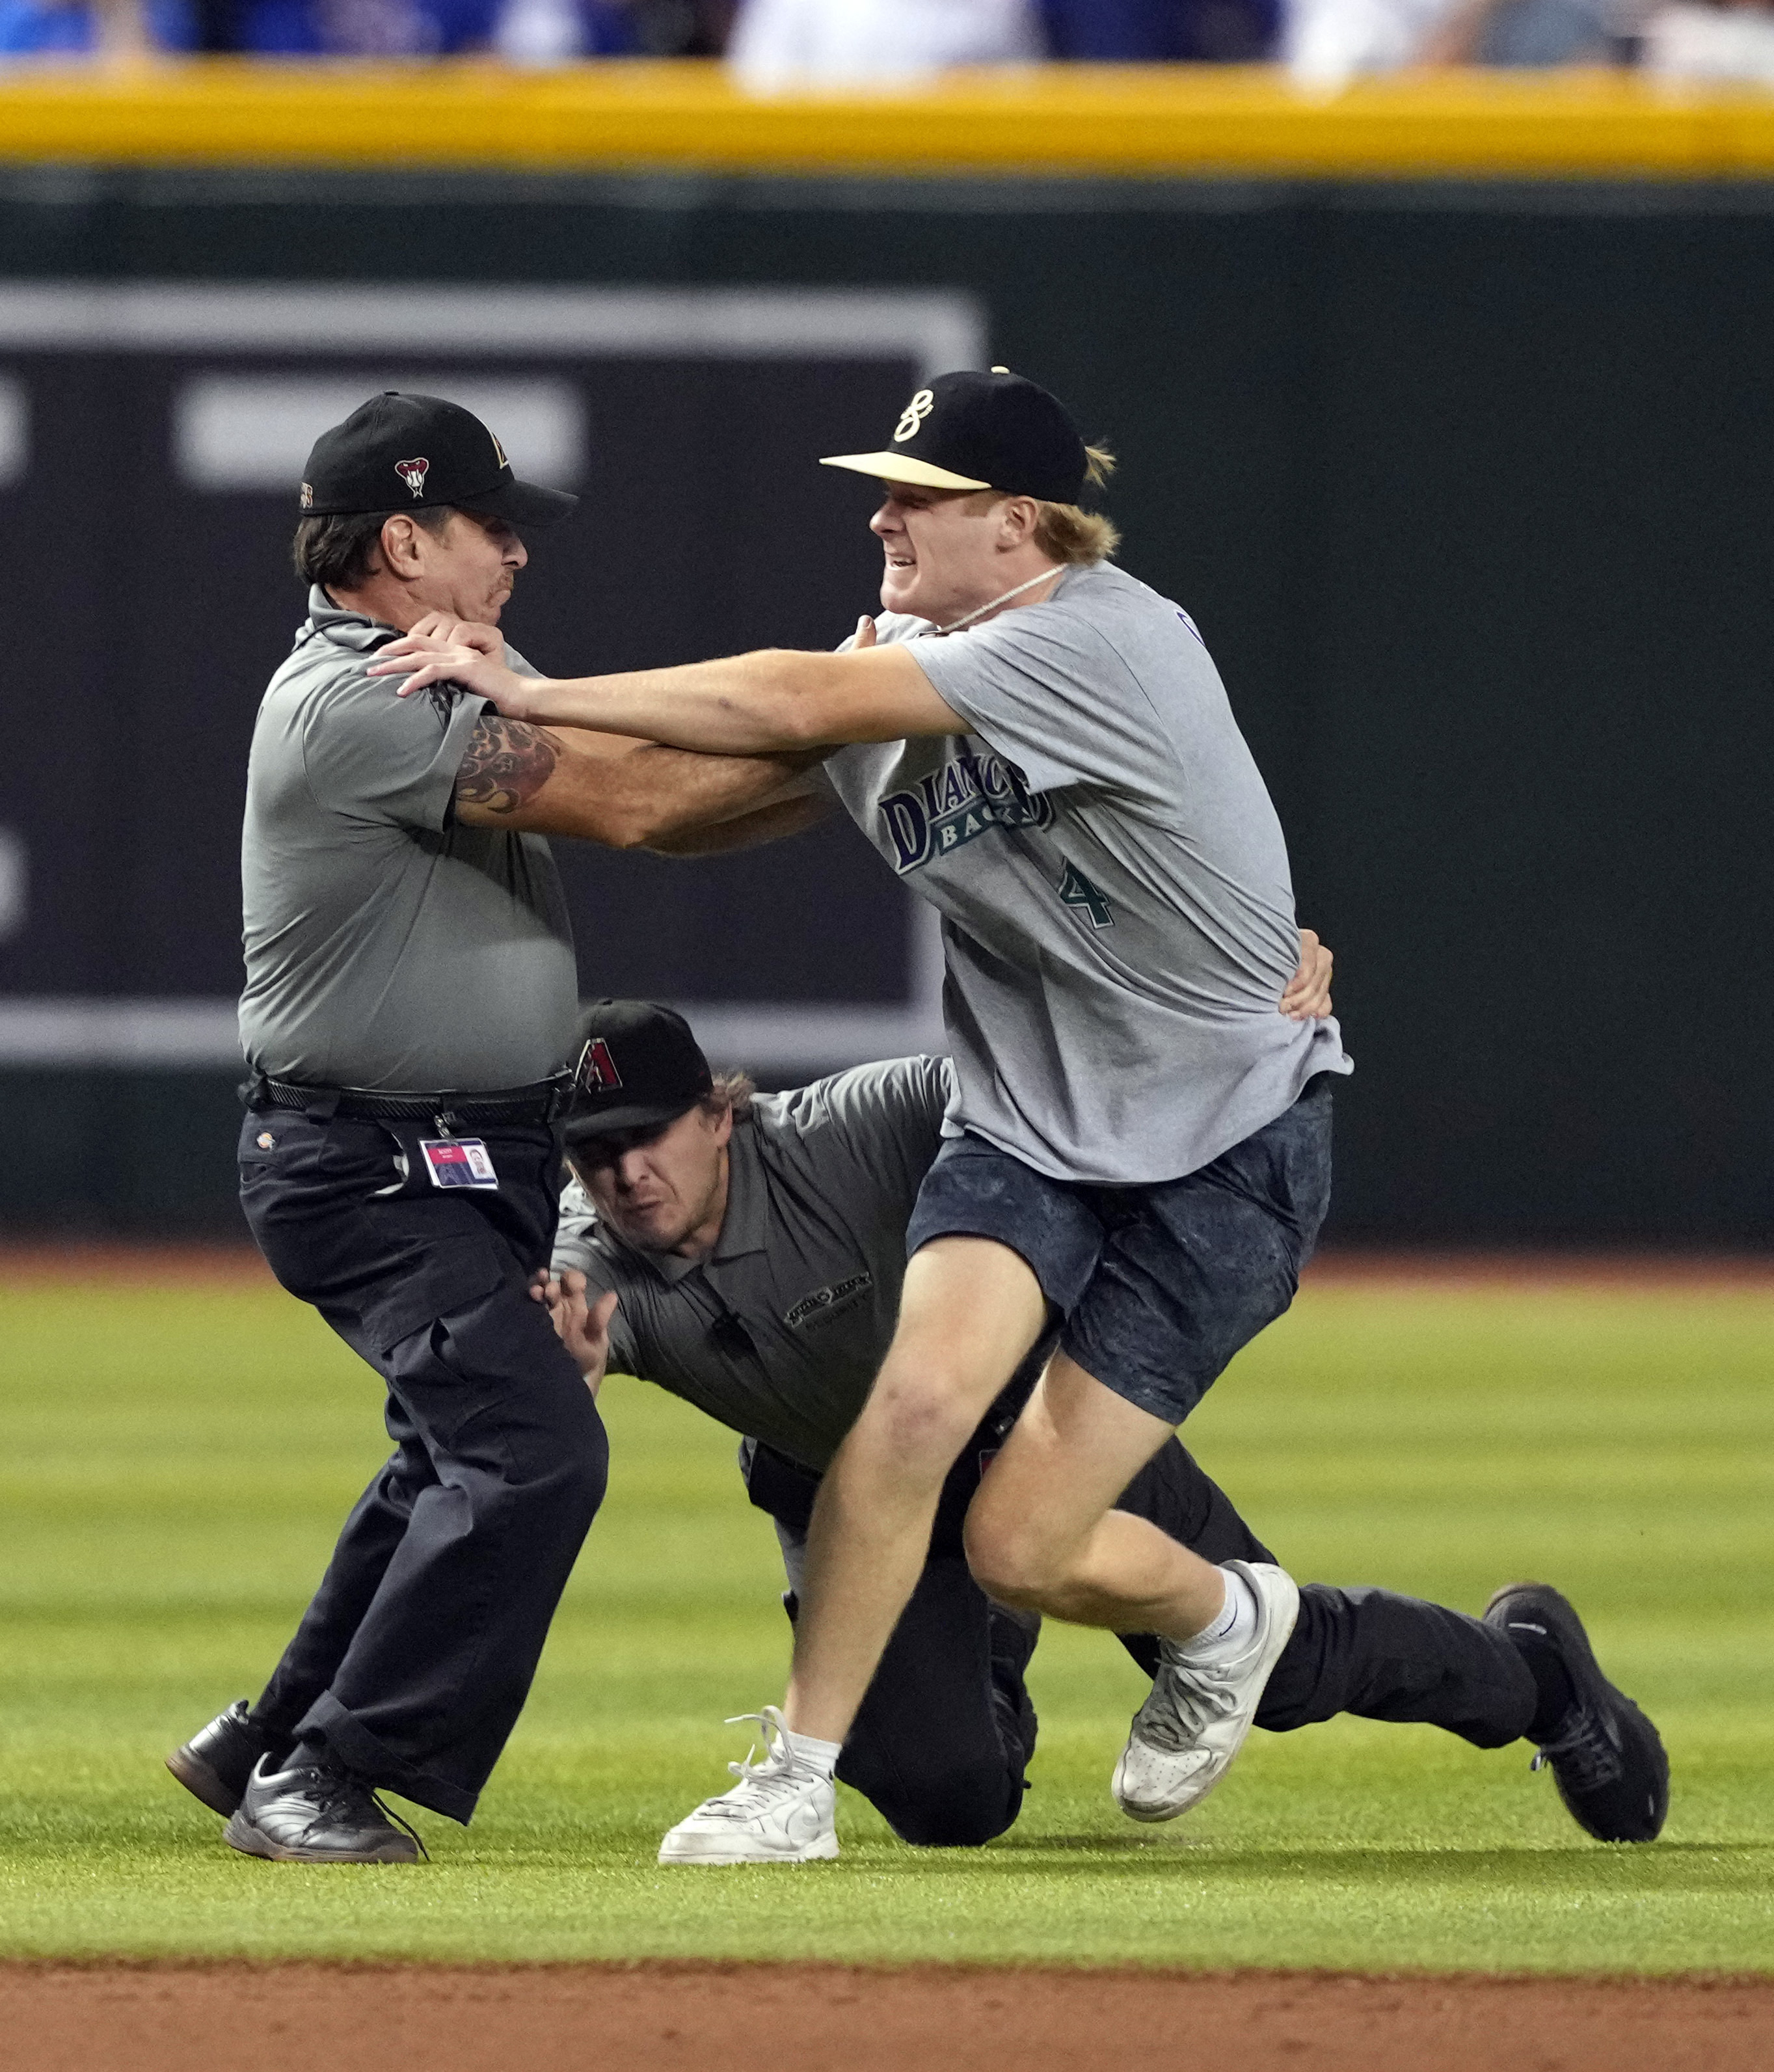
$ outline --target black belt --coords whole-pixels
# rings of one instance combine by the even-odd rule
[[[303,1110],[322,1107],[330,1114],[351,1119],[429,1120],[449,1128],[462,1124],[507,1122],[546,1124],[565,1106],[571,1089],[570,1077],[565,1075],[518,1088],[483,1093],[446,1092],[393,1095],[366,1091],[304,1086],[257,1076],[244,1089],[248,1107]]]

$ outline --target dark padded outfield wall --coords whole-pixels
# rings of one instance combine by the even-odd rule
[[[224,999],[234,980],[232,858],[243,748],[257,693],[298,613],[276,484],[318,401],[352,385],[452,379],[589,502],[573,544],[540,553],[508,629],[539,664],[663,661],[758,643],[835,640],[871,601],[867,488],[821,475],[816,454],[879,437],[914,373],[952,353],[999,359],[1054,385],[1123,456],[1114,501],[1129,565],[1195,613],[1288,820],[1303,916],[1336,944],[1357,1080],[1341,1099],[1337,1236],[1375,1240],[1764,1242],[1774,1106],[1754,1050],[1774,1000],[1762,950],[1770,731],[1774,192],[1758,188],[658,179],[467,179],[60,173],[0,183],[0,541],[15,586],[0,828],[0,1081],[13,1126],[0,1211],[10,1223],[232,1229]],[[720,1049],[784,1076],[925,1038],[930,1006],[927,935],[860,841],[841,829],[732,866],[581,857],[572,871],[586,986],[700,1001]],[[235,319],[213,294],[225,282],[257,284]],[[474,283],[450,308],[428,284]]]

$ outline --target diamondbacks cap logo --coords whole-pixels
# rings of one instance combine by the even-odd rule
[[[394,465],[396,472],[410,490],[415,500],[422,498],[430,463],[428,458],[421,457],[397,462]]]
[[[893,435],[895,443],[902,443],[914,438],[934,409],[935,400],[932,391],[927,388],[918,390],[902,413]]]
[[[621,1089],[623,1083],[606,1038],[597,1037],[589,1040],[584,1047],[573,1078],[576,1089],[588,1095]]]
[[[312,484],[304,481],[300,487],[300,508],[305,511],[312,510],[314,494]]]
[[[489,430],[489,435],[491,439],[499,467],[503,471],[509,469],[511,466],[507,456],[498,436]]]

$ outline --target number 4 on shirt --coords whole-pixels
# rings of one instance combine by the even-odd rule
[[[1062,902],[1086,912],[1094,929],[1102,930],[1114,926],[1114,916],[1107,895],[1068,860],[1057,890]]]

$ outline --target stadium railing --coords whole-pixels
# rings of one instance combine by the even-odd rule
[[[655,166],[811,172],[885,171],[1171,176],[1231,172],[1332,177],[1759,178],[1774,171],[1774,95],[1751,89],[1678,89],[1624,73],[1449,72],[1367,80],[1315,97],[1267,67],[1082,67],[958,74],[918,90],[748,97],[716,63],[619,61],[529,73],[475,60],[409,67],[298,65],[213,58],[101,68],[33,66],[0,73],[0,162],[438,166],[555,169]]]

